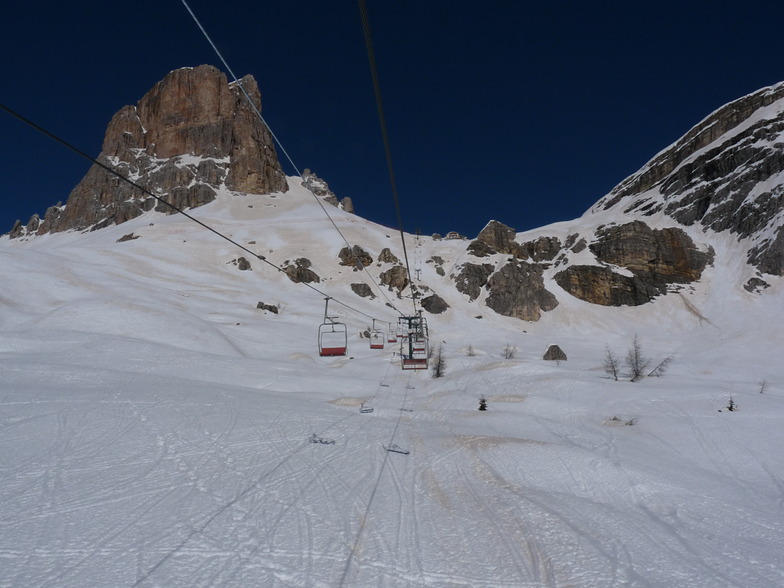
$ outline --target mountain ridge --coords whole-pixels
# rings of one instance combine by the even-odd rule
[[[505,316],[536,322],[570,296],[598,306],[640,306],[668,293],[681,292],[697,283],[715,260],[714,236],[727,232],[734,237],[749,266],[737,275],[747,292],[765,292],[784,271],[784,153],[784,87],[783,83],[757,91],[719,108],[626,179],[571,224],[576,228],[564,234],[548,234],[548,227],[521,233],[497,221],[490,221],[473,241],[444,240],[448,253],[426,261],[439,271],[413,286],[425,309],[438,315],[448,310],[446,291],[453,288],[466,300]],[[283,200],[292,186],[304,184],[313,196],[353,212],[351,200],[340,201],[322,179],[308,170],[303,179],[284,178],[268,132],[225,76],[212,66],[174,70],[133,107],[122,108],[110,123],[101,157],[128,176],[182,208],[196,209],[214,200],[220,194],[242,201],[243,195],[264,194]],[[98,230],[152,211],[171,212],[165,205],[132,193],[133,189],[94,166],[75,189],[65,206],[52,207],[42,222],[32,218],[26,227],[17,223],[9,238],[25,241],[33,235],[70,230]],[[390,251],[391,258],[371,251],[366,266],[379,256],[374,280],[398,297],[410,285],[400,262],[402,251]],[[334,267],[313,267],[305,255],[278,260],[291,279],[314,281],[331,278],[339,269],[344,251],[334,251]],[[357,281],[352,286],[352,296],[375,297],[370,284]],[[263,158],[250,164],[247,141],[254,136]],[[242,81],[260,108],[260,94],[252,76]],[[360,236],[354,247],[369,248]],[[155,128],[144,126],[154,120]]]

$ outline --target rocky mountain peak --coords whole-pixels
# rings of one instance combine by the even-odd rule
[[[140,99],[136,106],[125,106],[116,113],[108,125],[101,153],[97,159],[178,208],[196,207],[213,200],[219,188],[248,193],[261,194],[287,191],[287,183],[276,154],[271,135],[256,113],[261,110],[261,97],[256,81],[249,75],[232,84],[221,71],[210,65],[173,70]],[[32,233],[56,232],[71,229],[93,229],[124,222],[154,208],[167,213],[173,210],[94,164],[71,193],[66,204],[50,207],[43,220],[33,217],[27,226],[16,225],[11,233],[11,237]],[[252,108],[245,93],[252,99]]]
[[[685,226],[698,225],[716,232],[728,231],[736,236],[747,247],[747,260],[765,274],[784,275],[784,234],[781,229],[784,218],[784,81],[734,101],[715,111],[668,148],[657,155],[638,172],[622,182],[592,208],[595,213],[615,209],[639,217],[652,216],[660,213]]]

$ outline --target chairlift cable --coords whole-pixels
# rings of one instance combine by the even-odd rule
[[[412,300],[415,316],[417,313],[417,300],[406,248],[404,231],[396,181],[392,160],[390,143],[387,128],[375,56],[366,5],[364,0],[358,0],[366,49],[372,80],[384,147],[391,188],[407,272],[412,294]]]
[[[124,176],[111,167],[101,162],[60,137],[47,130],[5,105],[0,103],[0,108],[12,116],[53,140],[59,143],[76,154],[98,166],[123,181],[138,189],[143,193],[151,197],[204,228],[237,247],[259,260],[279,271],[285,273],[284,269],[272,262],[262,255],[258,254],[178,207],[168,202],[132,180]],[[360,310],[327,294],[314,286],[306,282],[299,282],[324,297],[329,297],[337,303],[353,312],[364,316],[372,320],[375,317]]]
[[[280,140],[268,124],[244,87],[241,81],[237,77],[197,17],[188,4],[186,0],[180,0],[233,79],[234,83],[238,85],[253,111],[261,122],[269,131],[273,139],[297,175],[302,181],[302,185],[314,198],[332,225],[341,237],[355,261],[355,267],[361,267],[387,302],[400,316],[404,315],[394,305],[377,282],[371,275],[354,253],[353,247],[344,235],[328,212],[322,201],[305,182],[303,176]],[[404,245],[404,257],[405,255],[405,243]]]

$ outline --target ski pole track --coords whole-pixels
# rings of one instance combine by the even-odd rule
[[[299,481],[298,492],[293,500],[289,499],[285,502],[281,502],[279,506],[281,510],[271,523],[268,532],[272,538],[271,544],[275,543],[275,534],[287,515],[301,498],[308,492],[315,482],[320,480],[325,469],[327,470],[333,458],[321,461],[318,469],[312,464],[301,469],[294,469],[289,464],[281,470],[282,475],[273,477],[269,476],[264,486],[267,494],[273,493],[276,488],[281,488],[293,481]],[[327,426],[324,430],[327,431],[334,427],[338,427],[343,429],[344,436],[350,439],[352,435],[356,435],[372,421],[363,418],[359,426],[351,432],[340,426],[350,419],[355,420],[358,415],[349,415]],[[312,543],[311,523],[309,518],[303,519],[298,513],[298,531],[301,538],[307,533],[308,543]],[[257,548],[250,553],[254,555],[262,548],[260,543]],[[284,459],[287,462],[294,458],[293,453]],[[330,492],[334,494],[334,488],[340,486],[330,485]],[[331,498],[332,502],[338,504],[338,500]],[[327,488],[323,482],[319,482],[323,488]],[[307,478],[307,482],[303,483],[302,478]],[[391,395],[391,386],[387,396]],[[149,573],[140,579],[149,577]],[[156,567],[163,563],[163,559]]]

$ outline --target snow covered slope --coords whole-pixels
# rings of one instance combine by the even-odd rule
[[[323,297],[255,258],[246,272],[231,263],[244,253],[184,218],[149,212],[126,223],[85,234],[69,232],[0,242],[0,522],[0,586],[588,586],[770,587],[784,584],[784,391],[780,321],[784,287],[774,276],[764,296],[751,294],[727,278],[746,264],[728,236],[711,239],[717,260],[698,284],[639,307],[602,308],[558,292],[560,305],[533,324],[502,316],[456,292],[448,275],[468,259],[464,243],[407,237],[411,260],[424,282],[451,305],[444,314],[427,316],[434,342],[448,359],[444,378],[401,370],[393,348],[372,351],[359,333],[370,325],[369,316],[392,322],[398,316],[376,288],[374,299],[355,296],[350,286],[369,277],[337,263],[344,243],[311,197],[292,179],[286,195],[246,196],[224,194],[191,214],[278,265],[305,257],[322,282],[312,285],[352,307],[329,306],[349,327],[349,356],[321,359],[316,352],[316,330],[323,314]],[[385,246],[402,258],[396,232],[331,207],[330,214],[352,244],[359,243],[376,258]],[[614,382],[602,368],[609,348],[622,359],[636,334],[652,368],[671,357],[663,376]],[[520,236],[520,240],[591,229],[584,218]],[[556,363],[540,359],[551,342],[563,348],[569,360]],[[385,292],[397,308],[408,313],[411,302]],[[255,308],[258,301],[280,306],[278,315]],[[385,452],[393,442],[409,454]],[[390,266],[372,264],[373,276]],[[489,410],[476,410],[484,396]],[[731,398],[738,411],[725,410]]]

